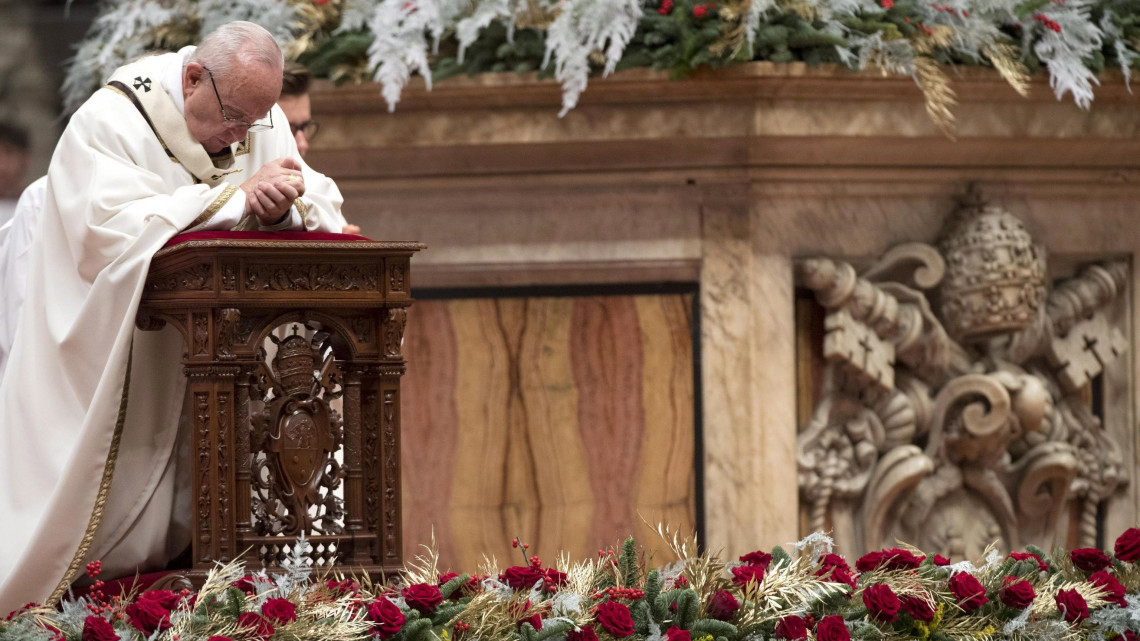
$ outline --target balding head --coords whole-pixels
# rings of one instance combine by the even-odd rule
[[[282,79],[283,56],[278,45],[266,30],[256,24],[238,21],[226,24],[209,34],[186,60],[183,71],[183,93],[187,126],[193,136],[210,152],[216,152],[245,137],[248,129],[240,123],[264,119],[280,95]]]
[[[196,62],[211,69],[216,79],[231,74],[237,66],[263,66],[280,77],[284,62],[281,49],[268,31],[256,24],[244,21],[235,21],[223,25],[205,37],[186,62]]]

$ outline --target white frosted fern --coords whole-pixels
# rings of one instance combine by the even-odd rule
[[[340,24],[332,33],[336,34],[365,29],[368,25],[378,4],[376,0],[346,0],[342,10]]]
[[[506,20],[512,23],[517,4],[516,0],[478,0],[474,6],[474,10],[457,21],[455,29],[458,46],[457,60],[463,62],[466,49],[475,42],[480,32],[496,20]],[[461,8],[464,3],[452,1]]]
[[[1056,22],[1062,31],[1057,32],[1035,23],[1036,31],[1041,34],[1040,38],[1033,46],[1033,50],[1039,59],[1046,64],[1050,77],[1050,84],[1059,101],[1066,93],[1071,93],[1076,104],[1084,109],[1088,109],[1093,99],[1093,84],[1100,84],[1093,71],[1083,61],[1101,48],[1103,35],[1100,29],[1092,22],[1088,13],[1087,3],[1076,0],[1070,0],[1066,5],[1050,5],[1047,17]]]
[[[368,25],[375,38],[368,50],[370,64],[374,69],[373,80],[382,84],[382,92],[390,112],[394,110],[402,92],[413,72],[418,73],[424,78],[427,88],[431,90],[431,73],[428,57],[428,36],[432,38],[432,47],[436,45],[444,30],[437,0],[382,0],[375,7]]]
[[[252,22],[266,29],[283,50],[293,38],[293,25],[296,20],[295,10],[291,4],[277,0],[244,0],[237,2],[230,0],[197,0],[197,12],[200,17],[200,37],[204,37],[226,23],[238,20]]]
[[[580,95],[588,83],[590,54],[597,49],[605,52],[604,76],[612,73],[620,59],[628,42],[632,39],[643,13],[642,0],[566,0],[562,5],[562,10],[550,26],[547,33],[544,67],[553,59],[555,66],[555,76],[563,86],[563,106],[558,117],[562,117],[576,106]]]
[[[776,0],[752,0],[749,5],[745,20],[746,37],[750,51],[753,51],[755,39],[760,26],[761,21],[768,12],[776,7]]]
[[[1130,81],[1132,63],[1140,57],[1135,51],[1129,49],[1123,31],[1115,22],[1116,14],[1110,9],[1106,9],[1100,23],[1100,27],[1105,37],[1112,39],[1116,55],[1129,92],[1131,94]]]
[[[103,10],[93,23],[71,62],[62,88],[66,112],[71,112],[78,108],[118,67],[146,52],[153,44],[155,29],[181,18],[182,8],[176,3],[167,8],[160,3],[143,0],[117,0],[104,5]]]

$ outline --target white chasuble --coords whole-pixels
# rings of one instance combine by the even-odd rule
[[[0,395],[0,615],[29,602],[55,602],[90,560],[102,559],[105,577],[157,570],[189,540],[176,526],[188,518],[176,503],[181,494],[175,486],[178,456],[173,455],[185,388],[182,375],[183,339],[172,327],[159,332],[138,332],[134,321],[151,258],[174,234],[194,230],[260,229],[255,218],[244,216],[244,192],[237,187],[268,161],[290,156],[302,164],[307,191],[278,229],[339,231],[341,196],[331,180],[303,165],[283,112],[273,107],[274,129],[251,133],[223,159],[213,159],[191,138],[182,115],[181,68],[192,47],[178,53],[146,57],[121,69],[73,115],[54,153],[48,173],[42,214],[29,257],[26,294]]]

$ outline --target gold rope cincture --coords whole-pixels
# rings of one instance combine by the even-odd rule
[[[73,558],[62,579],[45,603],[49,607],[54,607],[69,588],[93,541],[100,524],[112,481],[120,444],[120,439],[127,411],[130,378],[133,359],[133,339],[132,337],[128,355],[128,360],[121,398],[112,441],[107,457],[94,507],[85,533]]]

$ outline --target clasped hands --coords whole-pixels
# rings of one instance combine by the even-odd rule
[[[281,158],[265,164],[252,176],[239,187],[246,193],[246,213],[256,215],[262,226],[270,226],[279,222],[286,214],[297,198],[305,193],[305,185],[300,163],[292,158]]]

